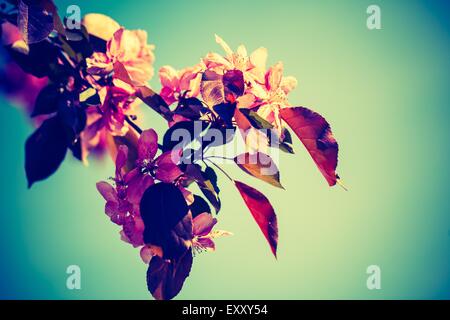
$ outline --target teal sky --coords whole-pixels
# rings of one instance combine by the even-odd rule
[[[156,70],[167,64],[180,68],[194,64],[209,51],[222,52],[213,39],[217,33],[235,49],[241,42],[251,51],[262,45],[269,50],[269,63],[284,62],[285,74],[295,76],[300,84],[290,96],[291,104],[306,106],[322,114],[330,123],[340,146],[338,171],[350,190],[346,192],[339,187],[329,188],[300,142],[294,144],[296,155],[282,154],[279,165],[284,191],[247,177],[231,164],[224,167],[234,177],[253,185],[270,199],[277,213],[280,233],[278,259],[274,259],[264,239],[235,189],[224,176],[219,176],[223,203],[218,228],[232,231],[234,236],[217,240],[217,252],[196,256],[192,272],[178,299],[450,299],[450,206],[447,188],[449,178],[450,94],[450,6],[444,1],[334,1],[238,1],[194,1],[77,1],[83,13],[98,12],[109,15],[129,29],[141,28],[148,31],[150,42],[156,44]],[[95,182],[111,177],[114,169],[111,160],[91,161],[87,168],[69,157],[55,175],[27,191],[24,169],[24,142],[33,129],[24,114],[0,96],[0,135],[2,172],[0,182],[0,297],[6,299],[149,299],[145,281],[146,266],[140,260],[139,251],[119,240],[119,230],[103,213],[104,202],[95,189]],[[72,264],[80,265],[82,290],[66,290],[66,267]],[[382,30],[368,30],[366,8],[371,4],[379,4],[382,14]],[[381,267],[381,290],[368,290],[366,269],[370,264]],[[145,110],[145,125],[162,133],[166,125],[150,110]],[[74,1],[56,1],[61,12]],[[159,90],[158,79],[153,78],[150,85]]]

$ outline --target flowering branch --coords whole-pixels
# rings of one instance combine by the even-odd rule
[[[235,186],[267,241],[273,255],[277,257],[278,229],[275,211],[266,196],[249,185],[234,179],[215,162],[232,161],[248,175],[282,189],[278,167],[271,155],[272,150],[293,154],[291,130],[300,139],[329,185],[341,184],[337,173],[338,146],[326,119],[307,108],[291,106],[287,96],[297,86],[296,78],[284,76],[282,62],[266,68],[267,50],[261,47],[249,55],[244,45],[233,51],[224,40],[216,35],[216,41],[222,48],[225,54],[209,53],[196,65],[179,70],[166,65],[158,71],[162,89],[157,94],[147,83],[153,76],[154,46],[147,43],[147,32],[140,30],[127,30],[109,17],[99,14],[85,15],[80,30],[70,30],[64,27],[51,0],[39,0],[30,5],[23,1],[11,1],[11,7],[0,13],[7,63],[1,74],[9,81],[8,73],[23,76],[20,85],[2,81],[1,87],[12,98],[20,98],[38,128],[26,141],[25,169],[29,186],[46,179],[56,172],[69,150],[80,162],[109,151],[115,163],[115,173],[111,183],[103,181],[97,183],[97,189],[105,201],[105,212],[112,222],[120,226],[121,239],[139,249],[142,260],[148,264],[147,288],[156,299],[171,299],[179,293],[192,268],[194,253],[215,250],[215,239],[231,233],[214,229],[217,220],[215,216],[222,208],[218,179],[214,168],[222,172]],[[168,128],[160,137],[152,128],[143,129],[134,122],[143,102],[167,121]],[[225,150],[224,145],[243,141],[245,151],[230,157],[226,155],[205,155],[208,150]],[[199,194],[194,193],[192,186],[198,186]]]

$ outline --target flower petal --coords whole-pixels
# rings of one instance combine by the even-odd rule
[[[148,129],[148,130],[143,131],[140,136],[138,143],[138,157],[141,161],[145,159],[149,160],[153,160],[157,152],[158,148],[158,136],[156,132],[152,129]]]
[[[262,71],[265,71],[268,54],[267,49],[263,47],[261,47],[257,49],[250,55],[250,60],[254,67]]]
[[[254,95],[252,94],[246,94],[242,96],[237,98],[237,107],[240,108],[252,108],[254,105],[256,100]]]
[[[156,162],[158,166],[163,165],[170,164],[174,165],[178,164],[178,163],[180,159],[180,150],[178,149],[176,150],[167,151],[163,153],[157,158]]]
[[[284,77],[281,81],[280,87],[281,87],[285,94],[287,94],[291,91],[297,87],[298,82],[296,78],[291,76],[287,76],[289,77]]]
[[[173,151],[168,151],[162,154],[158,157],[156,161],[157,169],[155,175],[157,179],[163,182],[170,183],[174,182],[177,178],[181,176],[183,173],[177,165],[180,159],[180,150],[171,150]]]
[[[94,13],[90,13],[85,15],[82,20],[82,24],[86,29],[88,33],[98,38],[102,39],[106,41],[110,40],[115,32],[120,28],[120,25],[114,20],[106,15]]]
[[[246,47],[244,45],[240,45],[237,49],[237,51],[236,51],[239,56],[243,58],[247,58],[247,54],[248,55]]]
[[[144,193],[150,186],[154,184],[153,178],[149,175],[144,175],[140,173],[138,168],[135,168],[127,174],[126,178],[125,178],[128,184],[127,193],[127,198],[129,202],[137,206],[138,206]]]
[[[216,34],[215,37],[216,43],[217,43],[222,46],[222,47],[227,55],[227,56],[231,57],[233,54],[233,52],[225,41],[220,37]]]
[[[278,62],[278,63],[271,67],[266,74],[266,86],[268,90],[274,91],[280,87],[281,79],[282,81],[283,68],[283,64],[282,62]]]
[[[174,95],[175,92],[170,88],[168,87],[163,87],[160,92],[160,95],[166,103],[169,106],[177,100]]]
[[[118,149],[118,152],[116,158],[116,163],[115,161],[116,167],[116,178],[121,177],[122,169],[126,164],[128,157],[128,147],[125,145],[120,145]]]
[[[264,76],[266,69],[266,64],[268,55],[267,50],[266,48],[262,47],[261,47],[257,49],[250,55],[250,61],[254,68],[250,71],[256,78],[260,83],[264,83]]]
[[[101,181],[96,184],[97,189],[102,196],[106,201],[118,202],[117,193],[114,187],[108,183],[104,181]]]
[[[123,219],[124,217],[126,212],[123,212],[119,202],[108,201],[105,205],[105,211],[106,215],[110,218],[112,222],[118,225],[122,225],[123,223]]]
[[[125,30],[122,26],[113,34],[112,38],[108,41],[107,46],[107,51],[110,58],[117,58],[120,54],[121,47],[122,45],[121,43]]]
[[[245,137],[246,151],[250,152],[255,151],[259,151],[265,153],[269,152],[268,151],[268,139],[266,135],[261,131],[257,129],[252,127],[247,131],[247,135]]]
[[[257,98],[264,100],[268,99],[268,93],[266,87],[255,82],[254,83],[253,81],[252,86],[249,91],[252,94]]]
[[[92,56],[86,59],[87,68],[87,72],[93,75],[106,75],[113,71],[113,66],[112,61],[108,58],[106,54],[99,52],[94,52]]]
[[[155,178],[163,182],[168,183],[172,183],[179,177],[184,173],[179,169],[179,167],[178,166],[172,163],[165,163],[163,164],[158,164],[158,169],[157,169],[155,174]]]
[[[213,240],[209,238],[196,238],[194,242],[194,246],[195,246],[202,250],[211,251],[215,251],[215,244]]]
[[[135,30],[127,30],[125,29],[122,34],[118,42],[117,41],[118,47],[117,57],[120,61],[125,62],[131,61],[138,58],[140,53],[141,45],[140,39],[141,41],[142,37],[137,36],[139,31]]]
[[[135,247],[137,247],[143,245],[143,232],[145,227],[143,222],[141,218],[137,216],[128,216],[125,220],[123,226],[123,230],[130,243],[131,244]]]
[[[201,236],[205,236],[210,233],[212,229],[217,222],[217,219],[212,217],[212,215],[206,212],[200,214],[193,219],[193,235],[201,237]]]
[[[178,91],[179,89],[179,79],[178,72],[172,67],[167,65],[160,68],[159,73],[160,81],[163,87],[167,87],[173,90],[174,91]]]
[[[222,230],[213,230],[209,235],[210,238],[212,239],[224,236],[232,236],[233,234],[233,233],[228,231]]]
[[[221,67],[227,69],[231,69],[233,66],[230,62],[222,56],[216,53],[208,53],[202,60],[205,65],[207,69],[213,69],[219,67]]]
[[[202,73],[197,73],[196,77],[190,81],[189,90],[188,96],[193,97],[197,97],[200,93],[200,88],[202,76]]]

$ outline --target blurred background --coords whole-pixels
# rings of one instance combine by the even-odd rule
[[[300,85],[290,95],[291,104],[306,106],[322,114],[330,123],[340,146],[338,171],[349,189],[329,188],[301,143],[295,142],[295,155],[282,154],[279,163],[284,190],[279,190],[243,174],[231,164],[224,167],[230,174],[251,184],[267,195],[277,212],[280,233],[278,259],[274,259],[265,240],[236,190],[223,175],[219,176],[223,206],[219,216],[218,228],[232,231],[234,236],[216,240],[217,252],[196,255],[192,271],[178,299],[450,299],[450,201],[448,196],[450,117],[450,5],[444,1],[325,1],[207,0],[169,1],[76,1],[84,14],[94,12],[107,14],[129,29],[141,28],[149,33],[149,42],[156,44],[156,70],[167,64],[180,68],[194,64],[209,51],[223,52],[213,39],[216,32],[234,49],[242,42],[250,52],[262,45],[269,50],[269,64],[284,61],[285,74],[296,76]],[[24,170],[24,142],[34,128],[22,112],[2,96],[0,100],[0,165],[0,299],[150,299],[145,280],[146,266],[140,259],[138,250],[119,240],[119,230],[104,214],[104,202],[94,184],[111,176],[114,170],[111,159],[91,160],[87,169],[69,156],[55,175],[28,190]],[[81,290],[67,290],[66,285],[66,267],[73,264],[81,267]],[[366,9],[372,3],[381,7],[382,30],[368,30]],[[381,267],[381,290],[368,290],[366,269],[370,264]],[[166,125],[150,110],[145,110],[145,125],[162,132]],[[55,1],[62,13],[75,1]],[[159,82],[156,76],[150,83],[159,90]]]

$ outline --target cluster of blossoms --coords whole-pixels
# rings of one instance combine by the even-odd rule
[[[259,48],[249,55],[245,46],[240,45],[234,53],[225,41],[216,35],[216,41],[224,50],[226,56],[216,53],[208,53],[199,64],[178,71],[170,66],[165,66],[160,69],[159,75],[162,86],[160,94],[168,105],[178,101],[180,97],[197,97],[201,94],[200,87],[203,74],[208,71],[223,75],[229,72],[241,71],[245,87],[243,94],[236,99],[237,107],[253,110],[260,116],[272,124],[281,135],[284,125],[279,110],[290,106],[287,96],[297,85],[297,80],[291,76],[283,77],[283,63],[279,62],[267,69],[266,64],[268,54],[265,48]]]
[[[276,256],[278,241],[277,217],[268,199],[256,189],[231,177],[205,153],[210,148],[226,145],[235,139],[243,139],[249,151],[234,156],[234,163],[252,177],[282,188],[279,171],[271,157],[264,152],[270,147],[293,154],[291,129],[303,144],[331,187],[340,181],[336,173],[338,146],[327,122],[322,116],[304,107],[293,107],[286,96],[297,86],[296,78],[283,76],[283,63],[266,68],[267,50],[261,47],[249,55],[242,44],[235,52],[217,35],[216,42],[224,49],[224,54],[208,53],[195,65],[178,71],[167,65],[159,70],[161,89],[158,95],[148,84],[154,74],[154,46],[147,43],[147,33],[142,30],[127,30],[109,17],[99,14],[88,14],[83,18],[80,31],[66,28],[58,16],[56,8],[51,0],[37,0],[31,5],[26,1],[10,1],[12,6],[1,12],[0,21],[2,29],[5,63],[0,72],[0,88],[14,100],[23,104],[37,127],[26,143],[25,168],[29,186],[54,174],[69,152],[86,164],[89,154],[101,155],[108,152],[115,162],[115,173],[111,180],[98,182],[97,189],[106,202],[105,212],[112,222],[120,226],[121,239],[139,249],[142,260],[148,264],[147,288],[156,299],[171,299],[179,293],[191,269],[195,253],[215,250],[214,238],[231,234],[226,231],[214,230],[221,204],[216,169],[220,170],[235,186],[270,246],[272,253]],[[148,106],[167,121],[167,129],[161,140],[153,129],[141,130],[139,109]],[[232,134],[213,140],[203,140],[195,130],[199,127],[203,137],[215,130],[219,132],[231,130]],[[176,138],[179,132],[188,134],[188,142]],[[263,138],[255,143],[254,137]]]

